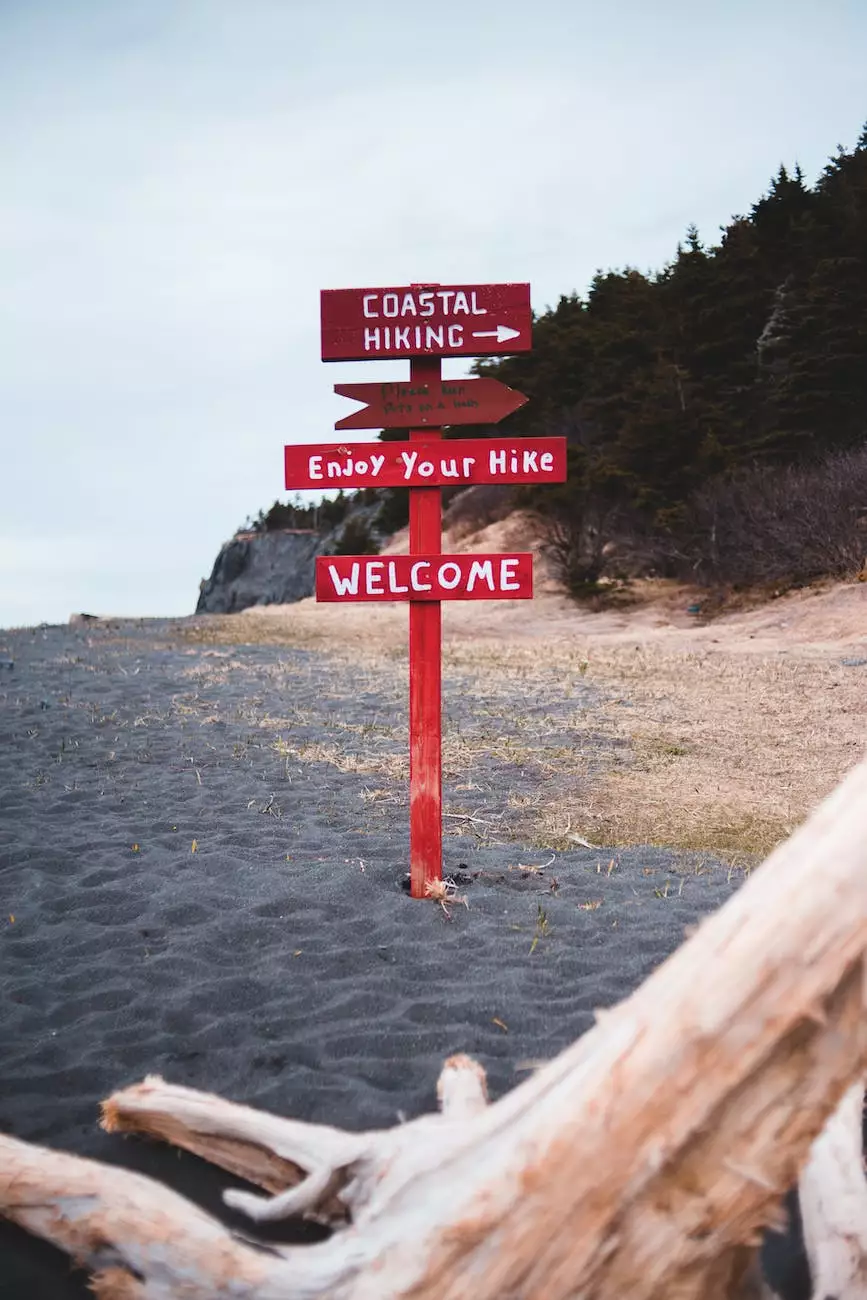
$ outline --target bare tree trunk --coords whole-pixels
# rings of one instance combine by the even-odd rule
[[[523,1084],[487,1110],[479,1069],[463,1057],[447,1063],[442,1083],[443,1111],[387,1132],[357,1135],[280,1120],[155,1080],[118,1094],[106,1106],[109,1124],[160,1133],[244,1171],[271,1190],[308,1173],[287,1204],[329,1217],[332,1200],[353,1222],[324,1244],[265,1254],[241,1243],[171,1193],[171,1211],[159,1216],[146,1180],[0,1139],[0,1210],[102,1266],[108,1241],[144,1296],[224,1296],[227,1272],[238,1271],[233,1296],[295,1297],[327,1296],[340,1300],[586,1300],[728,1300],[745,1284],[760,1229],[776,1217],[781,1196],[795,1181],[823,1124],[867,1066],[864,969],[867,929],[867,764],[860,765],[797,833],[627,1001],[599,1015],[597,1027]],[[856,1272],[864,1267],[865,1226],[857,1209],[849,1259]],[[267,1218],[259,1197],[238,1206]],[[855,1127],[844,1114],[851,1163]],[[196,1267],[181,1274],[185,1250]]]

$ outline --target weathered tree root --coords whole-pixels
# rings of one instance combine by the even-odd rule
[[[277,1194],[272,1201],[239,1191],[226,1192],[226,1203],[260,1222],[301,1214],[335,1226],[362,1211],[371,1181],[379,1180],[384,1164],[394,1173],[405,1158],[413,1165],[418,1151],[433,1138],[433,1147],[443,1151],[442,1143],[466,1138],[466,1124],[488,1104],[484,1070],[467,1056],[457,1055],[446,1061],[437,1086],[441,1115],[425,1116],[390,1130],[357,1133],[280,1118],[192,1089],[168,1084],[156,1076],[116,1093],[103,1104],[102,1127],[111,1132],[132,1132],[166,1140]]]
[[[101,1300],[143,1300],[152,1297],[189,1296],[190,1300],[216,1300],[258,1297],[276,1300],[285,1295],[316,1295],[316,1291],[295,1291],[295,1269],[276,1253],[255,1250],[235,1240],[225,1227],[178,1195],[147,1177],[0,1136],[0,1191],[3,1213],[26,1229],[55,1243],[94,1273],[94,1289]]]
[[[483,1074],[468,1058],[451,1058],[440,1081],[442,1111],[387,1131],[357,1134],[283,1120],[152,1078],[105,1103],[106,1126],[164,1137],[243,1175],[278,1197],[276,1204],[252,1196],[234,1203],[262,1219],[288,1206],[345,1225],[318,1246],[258,1249],[147,1178],[0,1138],[0,1211],[99,1269],[103,1297],[292,1300],[324,1295],[339,1300],[524,1300],[727,1300],[744,1294],[760,1230],[778,1215],[780,1199],[805,1165],[801,1189],[806,1241],[816,1281],[839,1300],[867,1300],[867,1197],[860,1155],[860,1082],[867,1068],[864,962],[867,942],[867,764],[860,765],[797,833],[629,999],[602,1015],[593,1030],[497,1103],[485,1108]]]

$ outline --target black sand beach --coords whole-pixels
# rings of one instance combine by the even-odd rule
[[[681,942],[686,928],[725,901],[741,880],[723,864],[692,861],[661,849],[547,851],[497,836],[506,792],[531,794],[547,776],[499,744],[494,757],[446,781],[446,808],[455,809],[444,862],[468,903],[449,909],[408,899],[402,884],[408,864],[405,692],[400,664],[390,676],[315,651],[189,642],[184,623],[150,621],[0,632],[0,703],[0,1042],[0,1127],[20,1137],[147,1171],[223,1215],[218,1192],[234,1180],[175,1150],[105,1135],[97,1127],[99,1099],[149,1072],[285,1114],[355,1128],[386,1125],[433,1108],[436,1076],[446,1055],[465,1050],[485,1064],[494,1099],[515,1085],[533,1060],[551,1057],[591,1025],[594,1011],[622,999]],[[89,1294],[64,1257],[2,1224],[0,1295],[17,1300]],[[479,692],[446,673],[447,726],[473,731]],[[514,708],[538,713],[540,725],[557,731],[556,701],[535,699],[531,687]],[[801,1266],[790,1250],[781,1263],[796,1275]]]

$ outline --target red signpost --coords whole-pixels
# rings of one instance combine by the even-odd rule
[[[287,446],[284,452],[286,489],[339,487],[404,486],[409,489],[409,555],[396,556],[322,556],[316,563],[316,600],[336,603],[404,600],[409,603],[410,755],[410,881],[412,897],[424,897],[429,884],[442,878],[441,687],[441,601],[455,599],[528,599],[532,597],[532,554],[441,554],[441,487],[448,484],[563,482],[566,477],[566,447],[564,438],[442,440],[442,425],[495,423],[523,405],[527,398],[490,378],[442,380],[441,357],[492,355],[530,350],[532,321],[528,283],[466,286],[415,285],[399,288],[328,290],[321,293],[322,357],[327,361],[407,357],[410,361],[409,383],[336,384],[335,392],[364,403],[365,408],[337,422],[336,429],[410,428],[408,442],[394,443]]]

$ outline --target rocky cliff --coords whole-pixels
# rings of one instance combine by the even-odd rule
[[[315,558],[325,550],[330,537],[311,530],[274,530],[260,533],[239,533],[221,548],[210,576],[201,586],[196,613],[232,613],[256,605],[291,603],[312,595],[314,587]]]

